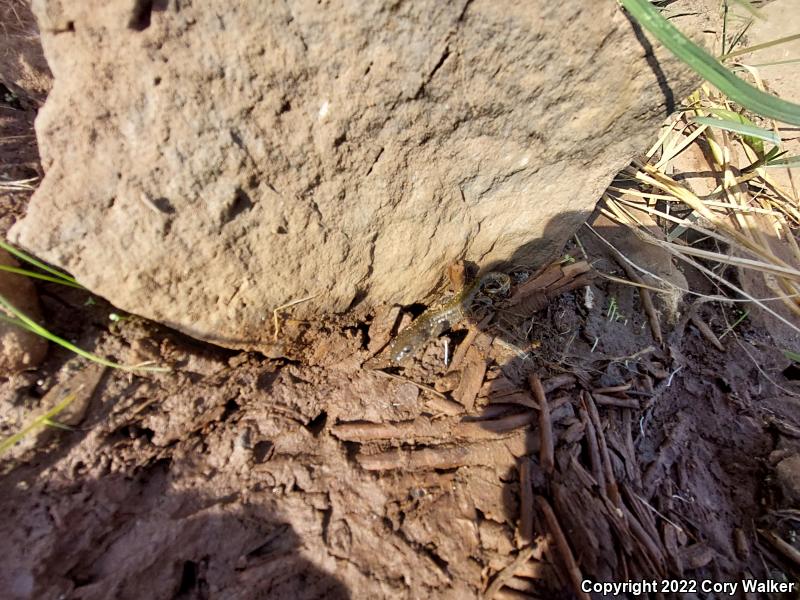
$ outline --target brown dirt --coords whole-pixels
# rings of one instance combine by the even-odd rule
[[[596,279],[589,302],[584,287],[553,298],[543,308],[532,300],[480,327],[470,323],[446,336],[456,369],[445,368],[443,339],[429,344],[411,365],[389,371],[401,379],[360,367],[389,340],[400,316],[396,309],[315,324],[283,320],[306,344],[297,362],[220,349],[132,316],[110,322],[111,305],[84,292],[37,283],[46,323],[54,333],[126,364],[154,360],[173,369],[164,375],[96,369],[53,345],[41,368],[0,381],[0,434],[4,437],[70,392],[78,390],[70,414],[60,416],[73,430],[47,429],[3,457],[0,489],[0,587],[8,598],[466,598],[497,590],[495,597],[575,598],[563,550],[568,547],[583,577],[609,581],[676,578],[723,581],[746,577],[797,580],[798,568],[770,534],[792,541],[797,532],[798,375],[766,333],[745,321],[722,339],[724,351],[715,350],[689,318],[691,306],[685,302],[675,323],[662,318],[663,344],[656,343],[636,289]],[[728,305],[695,305],[696,315],[719,336],[736,317]],[[624,270],[586,233],[580,236],[595,268],[624,277]],[[4,232],[24,207],[24,194],[3,202],[0,220]],[[544,417],[532,389],[532,376],[541,378],[549,409]],[[13,128],[32,123],[32,114],[17,106]],[[14,162],[3,145],[2,163]],[[559,547],[556,525],[565,535]],[[686,273],[692,287],[703,285]]]
[[[798,444],[795,398],[767,382],[759,367],[785,388],[795,388],[780,372],[784,361],[757,332],[746,329],[725,338],[726,352],[713,351],[693,326],[682,323],[665,333],[665,349],[656,349],[633,288],[594,282],[594,309],[586,309],[583,290],[561,296],[531,317],[537,350],[528,359],[512,358],[491,327],[473,339],[463,375],[446,375],[441,343],[431,343],[417,362],[398,374],[447,391],[441,398],[410,383],[358,368],[381,325],[375,318],[308,329],[305,361],[293,363],[211,347],[133,317],[108,326],[110,306],[99,300],[87,308],[85,293],[40,286],[47,322],[59,334],[128,364],[153,359],[174,369],[167,374],[94,373],[67,352],[52,348],[44,367],[1,383],[5,417],[40,410],[83,382],[82,409],[69,433],[50,429],[4,462],[1,585],[15,598],[154,598],[475,597],[529,543],[532,556],[504,587],[545,598],[570,597],[570,583],[533,496],[544,496],[554,510],[584,576],[612,581],[671,577],[737,579],[749,573],[759,578],[795,572],[756,532],[757,528],[793,529],[779,486],[771,483],[772,464],[793,454]],[[542,425],[525,376],[541,375],[550,405],[555,465],[548,475],[539,461]],[[465,400],[456,390],[486,356],[488,367],[479,395]],[[630,391],[594,393],[595,409],[586,391],[632,383]],[[719,334],[717,308],[700,312]],[[609,321],[607,310],[613,296],[623,318]],[[626,516],[618,517],[610,503],[618,502]],[[759,364],[742,353],[742,343]],[[635,408],[609,407],[615,401]]]

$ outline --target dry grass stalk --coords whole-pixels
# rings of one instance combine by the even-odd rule
[[[800,225],[800,201],[795,192],[782,189],[762,163],[766,150],[761,142],[756,143],[751,138],[693,122],[693,117],[721,111],[732,112],[729,103],[718,94],[704,87],[693,96],[691,106],[672,119],[647,155],[647,164],[635,162],[621,175],[604,196],[603,214],[628,227],[642,240],[659,246],[680,260],[696,268],[714,283],[756,304],[788,326],[800,332],[794,319],[789,320],[767,303],[774,300],[781,301],[795,318],[800,317],[800,247],[794,233]],[[699,144],[709,169],[717,181],[716,189],[706,196],[699,196],[685,183],[670,175],[673,161],[680,153],[693,144]],[[771,298],[754,298],[721,274],[720,270],[705,265],[729,266],[760,273],[768,289],[775,295]],[[646,213],[663,225],[667,239],[657,237],[643,225],[637,214]],[[722,346],[704,323],[694,323],[716,348]],[[641,277],[632,274],[632,269],[643,270],[628,262],[623,266],[634,283],[642,284]],[[697,235],[707,242],[705,248],[695,247]],[[694,232],[695,238],[685,237],[688,232]],[[670,285],[661,280],[667,290]]]

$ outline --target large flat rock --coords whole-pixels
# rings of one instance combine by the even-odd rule
[[[334,3],[310,1],[217,3],[210,1],[37,0],[34,5],[55,83],[36,124],[46,176],[24,219],[12,229],[13,241],[76,275],[80,282],[121,308],[171,325],[197,337],[234,347],[261,347],[272,338],[268,320],[274,308],[311,295],[293,314],[309,317],[344,311],[358,303],[415,302],[431,297],[450,261],[463,258],[487,267],[503,261],[539,263],[551,256],[583,220],[612,176],[649,142],[666,113],[697,81],[678,63],[642,40],[614,0],[416,2],[355,1]]]

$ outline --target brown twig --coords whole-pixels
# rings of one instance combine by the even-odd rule
[[[495,595],[511,577],[513,577],[517,569],[519,568],[530,559],[534,551],[534,546],[528,546],[520,551],[515,559],[509,564],[496,574],[490,585],[487,588],[483,596],[485,600],[491,600]]]
[[[466,351],[466,364],[464,369],[458,386],[453,393],[454,399],[465,407],[468,414],[473,410],[476,398],[481,388],[487,368],[487,361],[475,346],[470,346]]]
[[[526,412],[514,414],[497,419],[472,421],[464,422],[457,424],[453,430],[454,435],[471,439],[492,439],[496,438],[498,434],[503,434],[529,425],[534,421],[535,417],[534,413],[527,411]]]
[[[676,572],[681,575],[683,574],[683,564],[677,538],[677,529],[670,523],[662,522],[662,535],[663,543],[671,568]]]
[[[464,407],[460,404],[452,400],[434,395],[426,401],[426,406],[428,410],[435,411],[436,413],[451,416],[459,415],[464,413]]]
[[[736,554],[741,560],[746,562],[750,557],[750,548],[745,531],[741,528],[737,527],[734,531],[734,547],[736,551]]]
[[[499,397],[523,391],[515,383],[503,376],[501,376],[494,379],[487,380],[482,386],[478,396],[485,397]]]
[[[443,436],[451,437],[453,428],[455,424],[452,420],[441,419],[434,422],[424,418],[419,418],[411,421],[396,423],[347,422],[334,425],[331,429],[332,435],[341,440],[362,443],[383,440],[425,440],[429,438],[435,440]]]
[[[630,410],[622,410],[622,423],[624,434],[624,440],[625,452],[629,466],[629,471],[633,476],[633,480],[639,490],[642,487],[641,472],[636,460],[636,455],[632,432],[632,416]]]
[[[617,260],[617,263],[621,266],[630,280],[636,284],[642,302],[642,306],[646,314],[653,338],[661,346],[663,342],[663,337],[658,316],[653,303],[651,294],[644,281],[629,262],[621,254],[616,248],[613,247],[609,248]]]
[[[570,422],[566,430],[560,435],[560,439],[563,443],[572,444],[581,440],[585,434],[585,426],[582,421],[573,418],[572,422]]]
[[[697,314],[693,312],[690,317],[692,323],[704,337],[707,340],[719,350],[724,352],[725,348],[717,336],[715,335],[711,329]]]
[[[579,412],[581,420],[584,425],[584,429],[593,476],[601,490],[605,490],[606,484],[598,444],[596,431],[586,408],[583,405],[579,407]]]
[[[528,314],[533,313],[546,307],[553,298],[570,291],[588,285],[593,277],[590,265],[585,260],[568,265],[564,265],[557,263],[549,265],[544,271],[520,285],[512,296],[504,303],[504,307],[518,307],[514,311]]]
[[[484,317],[476,326],[470,323],[467,335],[455,351],[450,364],[448,368],[448,372],[458,370],[466,355],[467,350],[472,346],[477,336],[488,324],[494,316],[493,312]]]
[[[534,432],[521,431],[502,439],[449,447],[424,448],[413,450],[398,449],[374,454],[358,454],[357,459],[361,467],[371,471],[400,469],[406,471],[422,471],[438,469],[449,469],[467,466],[491,466],[499,469],[506,465],[513,466],[515,459],[529,452],[529,439]]]
[[[554,458],[554,444],[550,410],[547,400],[540,378],[536,375],[529,376],[529,382],[535,398],[539,405],[540,454],[540,463],[545,473],[552,474],[554,470],[555,463]]]
[[[622,398],[610,396],[601,393],[593,392],[591,395],[596,403],[600,405],[622,408],[638,409],[640,408],[640,404],[638,400],[629,398]]]
[[[531,396],[529,392],[524,391],[522,392],[516,393],[504,396],[496,397],[493,396],[489,398],[489,403],[498,403],[515,404],[539,410],[539,405]]]
[[[790,544],[785,541],[774,532],[761,529],[757,531],[772,545],[774,549],[781,553],[784,557],[793,562],[796,566],[800,566],[800,552]]]
[[[564,563],[575,593],[578,598],[582,600],[590,600],[590,596],[581,588],[583,577],[555,513],[547,500],[541,496],[537,496],[536,501],[543,515],[547,527],[554,539],[558,553]]]
[[[591,391],[594,394],[609,394],[620,393],[625,392],[631,389],[632,383],[628,383],[609,387],[597,388]]]
[[[624,515],[627,523],[629,525],[631,532],[641,545],[646,552],[646,554],[652,563],[652,567],[659,573],[663,573],[663,569],[665,558],[656,540],[651,537],[637,517],[623,503],[619,507]]]
[[[412,421],[380,423],[362,422],[350,422],[337,424],[332,427],[331,432],[337,439],[362,443],[386,440],[398,440],[408,443],[423,441],[429,444],[450,442],[455,439],[470,442],[486,440],[492,440],[533,423],[535,416],[531,411],[509,415],[497,419],[465,422],[452,419],[441,419],[433,421],[422,416]]]
[[[542,382],[542,386],[545,393],[551,393],[560,388],[574,385],[576,381],[576,377],[571,374],[561,374],[553,377],[549,378]]]
[[[533,541],[534,529],[533,511],[534,495],[532,476],[532,471],[534,464],[530,458],[525,457],[520,460],[519,467],[520,501],[520,516],[518,524],[518,538],[519,544],[523,546],[528,545]]]
[[[613,471],[606,441],[600,417],[591,394],[582,392],[582,402],[586,407],[590,418],[595,428],[598,442],[598,448],[602,462],[606,485],[606,493],[613,503],[617,505],[621,505],[621,499],[617,483]]]

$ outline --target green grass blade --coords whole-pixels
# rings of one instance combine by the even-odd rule
[[[42,427],[54,422],[51,420],[62,411],[75,399],[76,395],[73,393],[67,396],[55,406],[44,414],[36,418],[32,422],[25,426],[18,432],[0,442],[0,454],[3,454],[21,440],[33,430],[38,427]]]
[[[737,133],[746,137],[751,137],[770,142],[775,145],[779,145],[781,141],[780,137],[774,132],[751,125],[739,122],[711,117],[693,117],[693,121],[702,124]]]
[[[59,429],[66,431],[74,431],[74,428],[68,425],[63,424],[53,420],[50,418],[46,418],[42,420],[43,424],[47,426]]]
[[[18,249],[10,245],[4,241],[0,239],[0,247],[16,257],[45,271],[63,280],[81,287],[74,278],[69,275],[47,265],[37,259]]]
[[[715,107],[705,109],[707,112],[724,120],[754,127],[758,127],[752,121],[745,116],[734,111]],[[747,144],[751,146],[758,156],[765,156],[765,151],[764,146],[761,138],[745,135],[744,134],[743,139]],[[763,130],[771,133],[769,130]]]
[[[795,168],[800,167],[800,155],[794,156],[782,158],[778,158],[769,162],[764,166],[767,168]]]
[[[786,101],[761,91],[735,75],[701,47],[694,43],[668,21],[646,0],[618,0],[640,25],[646,29],[674,54],[733,101],[749,110],[769,118],[795,125],[800,125],[800,105]]]
[[[774,146],[771,150],[762,156],[759,157],[756,161],[741,169],[741,173],[743,174],[751,172],[758,168],[765,166],[781,157],[788,152],[784,150],[781,150],[779,146]]]
[[[82,349],[48,331],[11,304],[6,298],[0,295],[0,307],[11,314],[13,318],[0,314],[0,319],[21,327],[71,351],[82,357],[102,365],[113,368],[128,371],[138,370],[156,372],[166,372],[171,370],[165,367],[152,367],[145,364],[137,365],[122,365],[109,360]]]
[[[726,336],[730,333],[741,323],[749,316],[749,310],[745,310],[734,323],[729,326],[719,337],[718,339],[722,340]]]
[[[64,279],[51,276],[20,268],[0,264],[0,270],[33,278],[64,285],[80,289],[86,289],[78,284]]]
[[[783,350],[783,353],[786,358],[795,362],[796,362],[800,363],[800,353],[795,352],[788,350]]]

